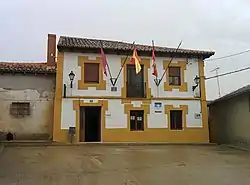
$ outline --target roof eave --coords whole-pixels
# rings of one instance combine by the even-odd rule
[[[161,56],[166,56],[170,57],[175,56],[184,56],[202,58],[203,60],[208,58],[214,55],[215,53],[216,52],[199,53],[195,53],[177,52],[163,52],[155,51],[155,54]],[[92,53],[100,53],[100,48],[90,48],[74,47],[70,47],[58,45],[57,46],[58,51],[63,52],[73,52]],[[130,49],[119,49],[121,50],[113,49],[106,49],[105,47],[105,52],[108,54],[128,54],[133,51]],[[138,50],[138,54],[140,54],[140,53],[144,56],[151,56],[151,51],[142,51]]]

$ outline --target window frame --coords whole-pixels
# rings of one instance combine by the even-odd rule
[[[85,63],[84,64],[84,68],[83,66],[84,70],[84,83],[87,84],[99,84],[100,82],[100,77],[99,72],[100,68],[99,70],[100,67],[100,64],[99,63],[95,63],[87,62]],[[85,72],[85,71],[87,67],[86,66],[89,65],[98,65],[97,71],[98,69],[97,74],[98,76],[95,78],[99,80],[97,81],[98,80],[94,81],[96,80],[86,81],[86,76],[87,76]]]
[[[142,82],[138,83],[139,84],[135,84],[131,83],[130,85],[131,80],[128,79],[133,78],[128,75],[129,73],[129,70],[131,70],[130,72],[133,72],[133,69],[135,73],[135,65],[133,64],[126,64],[126,91],[127,89],[126,93],[126,97],[129,98],[146,98],[146,84],[144,74],[144,64],[141,64],[141,70],[139,74],[140,74],[142,78]],[[140,90],[141,91],[137,91],[133,90],[137,87],[132,87],[135,86],[138,85],[141,87]],[[134,93],[134,94],[131,92],[137,92],[139,93]],[[131,88],[133,89],[130,89]]]
[[[164,83],[164,91],[173,91],[173,89],[178,89],[180,93],[181,92],[188,92],[188,86],[186,81],[185,83],[185,73],[184,75],[187,65],[187,59],[183,59],[185,60],[178,61],[174,61],[170,63],[170,61],[168,60],[163,60],[163,70],[166,70],[166,81]],[[166,69],[169,67],[180,67],[180,85],[173,85],[169,84],[169,69]]]
[[[167,121],[166,125],[169,130],[169,131],[173,132],[177,132],[185,130],[187,125],[187,119],[188,109],[188,105],[183,105],[183,104],[178,106],[178,107],[173,106],[175,105],[171,105],[165,104],[164,107],[165,114],[167,115]],[[182,110],[182,125],[183,129],[181,130],[171,130],[170,127],[170,111],[172,110]]]
[[[181,72],[181,67],[179,66],[171,66],[167,69],[169,70],[168,77],[169,82],[168,80],[168,82],[170,86],[181,86],[182,85],[181,76],[182,75]],[[180,75],[176,76],[178,75],[172,75],[170,71],[172,69],[178,69],[178,74]],[[170,83],[170,79],[176,79],[174,78],[178,78],[178,84],[174,83]],[[175,83],[175,80],[174,81]]]
[[[31,112],[30,107],[30,102],[12,102],[10,105],[10,115],[17,118],[21,118],[23,117],[30,116]]]
[[[87,56],[78,56],[78,66],[79,66],[81,70],[80,77],[78,81],[78,90],[88,90],[89,87],[95,87],[97,91],[98,90],[106,90],[106,79],[104,79],[103,68],[102,70],[101,64],[102,60],[101,57],[96,57],[95,59],[91,59]],[[99,83],[85,83],[84,80],[84,64],[87,63],[98,63],[99,65]]]
[[[170,130],[176,131],[183,130],[184,128],[184,124],[183,126],[184,121],[183,116],[183,110],[170,110],[169,114],[170,118],[170,121],[169,126]],[[178,119],[182,120],[181,121],[181,128],[178,128],[177,124],[179,123],[172,123],[173,116],[174,117],[174,112],[176,117],[177,112],[178,113],[180,113],[180,118],[175,118],[177,117],[174,118],[175,120],[174,122],[177,122]],[[176,128],[172,127],[172,124],[176,125],[175,126],[175,127]]]
[[[144,110],[130,110],[129,113],[130,113],[129,116],[129,130],[132,132],[141,132],[145,131],[145,123],[144,114],[145,116]],[[135,121],[134,124],[134,128],[132,130],[132,126],[131,126],[133,123],[130,121]],[[133,119],[130,118],[133,116],[135,116],[135,118]],[[138,118],[142,118],[142,120],[138,120]],[[137,125],[141,124],[141,125],[140,129],[139,126]]]

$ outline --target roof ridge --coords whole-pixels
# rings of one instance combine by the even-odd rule
[[[99,47],[100,44],[96,42],[99,41],[107,42],[108,46],[105,46],[105,43],[104,45],[104,49],[123,50],[131,50],[130,46],[133,44],[126,41],[120,41],[111,39],[109,40],[105,39],[93,38],[84,37],[64,36],[60,36],[58,44],[58,47],[61,48],[65,47],[66,48],[80,48],[84,49],[85,48],[94,49]],[[210,55],[208,56],[215,55],[213,51],[198,50],[192,49],[179,49],[176,52],[176,48],[167,47],[163,46],[157,46],[156,44],[155,48],[155,52],[168,53],[176,53],[191,54]],[[144,51],[148,52],[152,50],[152,45],[144,44],[140,44],[141,43],[134,45],[138,46],[138,51]]]
[[[219,102],[223,100],[227,100],[226,99],[240,95],[246,92],[250,91],[250,84],[249,84],[247,85],[246,85],[231,92],[230,92],[219,98],[211,101],[209,104],[210,105],[214,103]]]

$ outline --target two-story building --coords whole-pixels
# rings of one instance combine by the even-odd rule
[[[135,45],[139,56],[141,60],[141,71],[137,75],[135,72],[135,66],[130,60],[133,50],[133,44],[123,42],[92,39],[67,37],[61,36],[57,46],[58,52],[54,117],[53,140],[60,142],[70,142],[69,128],[75,128],[74,142],[172,142],[205,143],[209,142],[209,136],[207,116],[207,110],[204,74],[204,59],[212,56],[214,52],[206,51],[190,50],[161,47],[155,47],[156,63],[160,80],[166,69],[166,72],[160,84],[156,85],[155,78],[152,74],[152,63],[151,59],[152,47],[145,45]],[[101,43],[107,58],[107,76],[103,74],[102,61],[100,49]]]

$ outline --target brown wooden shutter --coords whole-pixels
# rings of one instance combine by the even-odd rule
[[[97,63],[84,63],[84,82],[87,83],[99,83],[99,64]]]
[[[174,77],[180,76],[180,67],[169,67],[169,76],[176,76]]]

